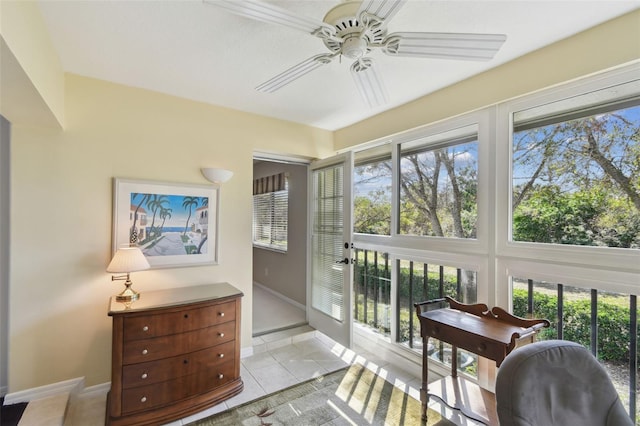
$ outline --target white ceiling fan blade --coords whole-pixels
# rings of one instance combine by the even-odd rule
[[[365,57],[357,60],[351,67],[351,72],[359,92],[363,100],[372,108],[383,105],[387,103],[387,96],[385,88],[376,70],[374,61],[371,58]]]
[[[475,34],[453,33],[411,32],[396,32],[388,35],[383,44],[383,52],[392,56],[402,56],[483,61],[492,59],[506,40],[506,34]]]
[[[322,38],[331,38],[336,32],[335,28],[321,21],[306,17],[266,2],[255,0],[203,0],[204,3],[210,4],[241,16],[268,23],[272,23],[281,25],[301,31]]]
[[[263,83],[256,87],[256,90],[263,92],[270,93],[274,92],[297,79],[323,65],[329,64],[336,54],[321,54],[310,58],[298,64],[279,74],[275,77]]]
[[[360,17],[363,12],[376,16],[384,21],[390,20],[400,9],[407,0],[363,0],[356,16]]]

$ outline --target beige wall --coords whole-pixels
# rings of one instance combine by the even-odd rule
[[[62,67],[44,24],[37,2],[33,1],[0,1],[0,79],[2,83],[2,90],[0,94],[0,113],[14,124],[27,122],[54,127],[63,127],[65,119],[64,112],[64,77]]]
[[[108,297],[120,290],[122,282],[112,283],[105,269],[110,259],[111,245],[112,179],[116,177],[174,182],[206,184],[199,169],[204,166],[222,166],[236,173],[221,189],[220,222],[220,265],[145,271],[134,274],[135,287],[143,294],[148,291],[197,284],[227,281],[243,291],[242,348],[251,347],[252,251],[251,243],[253,151],[266,149],[314,157],[331,155],[331,133],[302,126],[68,74],[66,82],[66,109],[67,125],[64,131],[17,125],[13,127],[11,162],[12,166],[10,316],[9,393],[86,375],[86,385],[93,385],[109,381],[111,323],[106,313]]]
[[[308,169],[306,165],[297,165],[269,162],[259,162],[254,168],[254,179],[283,172],[289,173],[288,245],[288,251],[284,253],[258,248],[253,248],[253,280],[297,302],[302,305],[306,305],[306,272],[307,228],[307,177]]]
[[[399,107],[335,132],[335,149],[340,150],[366,142],[382,138],[417,127],[468,112],[535,91],[640,59],[640,9],[551,45],[484,73]]]

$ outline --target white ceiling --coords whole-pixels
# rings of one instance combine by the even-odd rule
[[[639,0],[568,0],[510,0],[496,1],[474,0],[409,0],[388,25],[389,32],[416,31],[507,34],[507,40],[494,59],[488,62],[474,62],[434,59],[390,57],[376,50],[372,53],[389,95],[389,104],[372,110],[360,99],[349,70],[352,61],[335,61],[316,70],[274,93],[256,92],[254,87],[307,58],[328,51],[320,39],[291,29],[238,16],[197,0],[156,1],[60,0],[40,0],[39,4],[53,43],[67,72],[160,92],[198,101],[333,130],[344,127],[447,86],[640,7]],[[273,2],[282,7],[319,20],[339,1],[290,0]]]

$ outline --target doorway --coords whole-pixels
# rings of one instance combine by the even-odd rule
[[[254,185],[253,264],[253,337],[308,324],[306,309],[307,291],[307,189],[308,162],[284,160],[255,155],[253,167]],[[274,181],[283,177],[286,181],[284,185]],[[281,205],[286,200],[286,211]],[[258,211],[255,203],[261,203]]]

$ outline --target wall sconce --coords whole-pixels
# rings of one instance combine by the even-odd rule
[[[112,276],[112,281],[119,280],[125,280],[125,288],[121,293],[116,296],[116,301],[121,302],[133,302],[139,298],[140,294],[130,287],[134,284],[130,279],[130,272],[145,270],[150,268],[149,263],[140,249],[136,247],[125,247],[117,250],[113,258],[106,269],[107,272],[124,273],[123,275],[118,275]]]
[[[213,183],[219,184],[224,183],[230,179],[233,175],[232,171],[219,168],[202,168],[201,171],[206,179]]]

